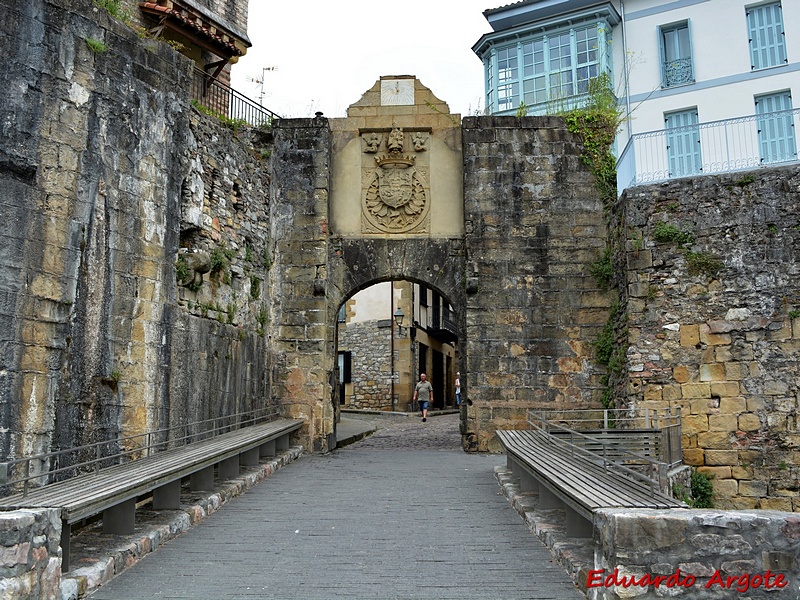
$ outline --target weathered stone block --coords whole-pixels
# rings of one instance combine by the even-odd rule
[[[767,496],[767,482],[750,480],[743,480],[739,481],[738,490],[739,495],[747,497],[759,497],[761,498]]]
[[[717,382],[725,379],[725,371],[724,364],[720,363],[716,363],[712,364],[700,364],[700,381],[710,381]]]
[[[726,333],[722,334],[717,334],[711,333],[709,326],[706,324],[701,324],[699,327],[699,332],[700,342],[711,346],[724,345],[729,345],[731,342],[731,335]]]
[[[719,412],[726,414],[738,414],[746,411],[746,402],[744,398],[722,398],[719,402]],[[712,394],[713,392],[713,385],[712,387]]]
[[[732,498],[738,494],[738,482],[733,479],[722,479],[718,480],[713,480],[712,484],[713,488],[713,495],[716,504],[719,498]],[[709,464],[707,459],[705,464]]]
[[[704,464],[704,452],[702,448],[685,448],[683,451],[683,459],[686,464],[695,466]]]
[[[708,418],[704,415],[689,415],[682,417],[682,431],[687,434],[691,434],[708,431]]]
[[[697,436],[697,442],[698,446],[705,449],[722,450],[727,450],[731,449],[730,432],[734,430],[729,430],[725,431],[718,431],[698,433]]]
[[[681,325],[680,332],[680,342],[681,346],[694,346],[700,343],[699,325]]]
[[[724,408],[723,403],[727,400],[731,400],[731,397],[740,396],[740,386],[738,382],[713,382],[710,389],[712,396],[721,398],[720,403],[720,409],[724,412],[735,412],[737,411],[730,408]],[[724,371],[724,364],[723,366],[723,373]],[[743,410],[742,407],[739,411]]]
[[[734,450],[712,450],[710,449],[705,451],[705,461],[706,465],[713,466],[738,465],[738,453]]]
[[[763,426],[757,414],[750,413],[746,413],[739,416],[738,421],[738,426],[740,430],[745,431],[755,431],[759,430]]]
[[[719,414],[717,415],[710,415],[708,419],[709,423],[709,431],[724,431],[728,432],[737,430],[738,421],[736,415]]]
[[[683,398],[711,398],[710,384],[706,383],[688,383],[680,385]]]
[[[689,369],[685,366],[677,366],[673,368],[673,376],[675,380],[679,383],[687,383],[690,379],[690,374]]]
[[[747,379],[750,374],[750,369],[748,363],[734,362],[725,363],[725,373],[726,379],[736,381]]]
[[[731,479],[731,467],[729,466],[714,467],[708,466],[703,466],[698,468],[698,471],[705,474],[710,476],[716,479]]]

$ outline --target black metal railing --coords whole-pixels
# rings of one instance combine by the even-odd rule
[[[276,419],[280,414],[273,408],[266,408],[208,419],[184,423],[170,427],[75,447],[53,452],[24,457],[0,464],[0,485],[4,486],[1,496],[21,490],[26,496],[31,485],[38,487],[79,474],[97,472],[102,468],[135,460],[168,449],[183,446],[245,427]]]
[[[191,90],[191,99],[199,110],[233,124],[246,124],[256,127],[269,126],[279,115],[265,108],[228,86],[215,79],[210,75],[195,67]]]
[[[439,330],[444,330],[456,335],[458,334],[454,313],[440,304],[434,304],[432,307],[431,317],[429,327],[430,329]]]

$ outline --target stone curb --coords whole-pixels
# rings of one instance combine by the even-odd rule
[[[221,483],[213,493],[191,506],[183,508],[167,523],[156,527],[112,551],[110,556],[98,557],[94,564],[73,570],[62,576],[61,587],[61,600],[76,600],[84,597],[106,583],[126,569],[134,565],[146,555],[168,541],[176,537],[218,510],[230,500],[242,494],[278,470],[300,457],[303,453],[303,446],[293,446],[279,456],[248,471],[235,478]]]
[[[586,595],[589,570],[593,568],[594,554],[592,541],[568,538],[566,534],[563,509],[538,509],[538,494],[520,492],[518,478],[514,477],[510,469],[500,465],[494,469],[495,475],[506,498],[523,519],[528,527],[550,551],[557,563],[563,567],[573,580],[580,591]]]

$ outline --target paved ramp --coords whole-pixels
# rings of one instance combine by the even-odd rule
[[[377,434],[329,454],[303,457],[209,517],[204,522],[147,557],[91,596],[92,600],[211,599],[451,599],[564,600],[585,598],[504,499],[492,472],[495,465],[505,463],[504,456],[467,455],[458,448],[457,414],[428,419],[425,425],[415,418],[379,418]]]

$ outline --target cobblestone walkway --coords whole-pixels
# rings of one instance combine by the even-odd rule
[[[577,600],[585,598],[504,499],[492,470],[506,460],[502,456],[472,455],[461,452],[457,414],[429,418],[427,424],[410,417],[377,417],[378,431],[366,439],[326,455],[305,456],[230,503],[196,527],[161,548],[93,594],[92,600],[185,599],[435,599]]]

